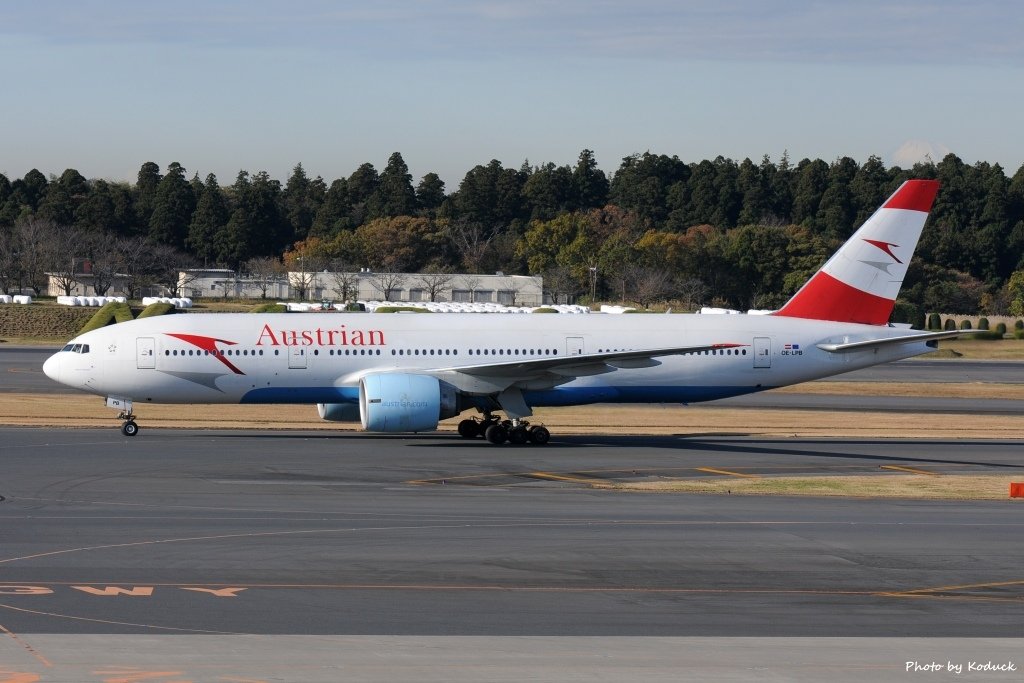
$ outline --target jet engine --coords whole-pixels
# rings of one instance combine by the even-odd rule
[[[454,387],[429,375],[389,373],[365,375],[360,381],[359,392],[359,407],[362,426],[368,431],[383,432],[418,432],[435,430],[439,420],[458,415],[461,410],[459,395]]]

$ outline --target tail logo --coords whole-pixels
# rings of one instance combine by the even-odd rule
[[[864,241],[878,248],[890,256],[897,263],[902,264],[903,262],[892,252],[892,247],[898,247],[900,245],[879,240],[867,239],[865,237]],[[864,263],[870,263],[869,261]],[[871,265],[875,265],[872,262]]]
[[[899,245],[893,243],[877,240],[862,238],[864,242],[876,247],[884,252],[889,256],[898,264],[904,263],[892,252],[892,247],[899,247]],[[895,264],[891,263],[865,260],[859,260],[860,262],[884,272],[888,275],[891,275],[889,268]]]

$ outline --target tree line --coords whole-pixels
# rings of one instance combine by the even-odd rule
[[[0,173],[0,286],[6,290],[38,284],[40,268],[80,257],[120,272],[133,268],[141,273],[135,281],[160,282],[157,264],[222,266],[245,272],[279,267],[294,270],[371,268],[378,271],[491,272],[544,275],[547,289],[556,296],[631,301],[645,306],[659,301],[761,308],[777,308],[906,178],[935,178],[943,184],[902,292],[903,315],[916,320],[923,311],[1010,313],[1024,306],[1024,174],[1024,166],[1010,178],[998,164],[966,164],[954,154],[909,168],[888,167],[876,156],[860,164],[847,156],[833,161],[764,157],[759,163],[722,158],[692,162],[649,152],[624,158],[612,175],[600,169],[591,150],[582,150],[575,165],[538,164],[507,167],[497,160],[471,168],[451,193],[436,173],[428,173],[415,183],[400,153],[392,154],[382,172],[366,162],[344,179],[310,178],[300,162],[283,184],[265,172],[240,171],[231,185],[222,186],[214,174],[189,176],[182,164],[142,163],[135,183],[88,180],[74,168],[49,179],[36,169],[12,181]],[[134,257],[140,251],[159,258]]]

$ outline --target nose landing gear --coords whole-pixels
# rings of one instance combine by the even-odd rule
[[[122,434],[126,436],[135,436],[138,432],[139,429],[137,423],[129,416],[120,415],[118,418],[125,419],[121,427]]]
[[[125,436],[132,437],[138,434],[139,428],[135,421],[135,417],[132,411],[133,404],[131,400],[112,397],[106,397],[106,407],[117,409],[119,411],[117,419],[123,420],[121,428],[121,433]]]

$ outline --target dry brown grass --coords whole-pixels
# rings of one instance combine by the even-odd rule
[[[924,359],[929,359],[935,357],[949,357],[943,352],[952,351],[962,358],[972,360],[1024,360],[1024,340],[1011,339],[995,340],[981,340],[965,338],[961,339],[945,340],[939,342],[939,351],[918,357]]]
[[[1019,400],[1024,399],[1024,384],[970,383],[934,383],[918,382],[906,383],[884,382],[822,381],[816,381],[770,390],[774,393],[828,395],[923,397],[945,397],[967,399],[998,399]]]
[[[737,478],[708,478],[615,484],[608,487],[618,490],[746,495],[815,496],[961,500],[1008,500],[1010,482],[1022,480],[1020,475],[950,475],[940,476],[892,474],[871,475]]]
[[[598,405],[578,407],[538,409],[532,421],[537,424],[544,424],[557,434],[657,435],[676,434],[728,434],[757,436],[963,438],[1024,438],[1024,416],[812,411],[808,410],[721,408],[710,405],[695,406],[661,405],[651,406]],[[314,405],[156,405],[136,404],[135,408],[141,427],[295,429],[357,429],[357,424],[320,421]],[[0,394],[0,424],[13,425],[81,427],[116,426],[115,413],[105,407],[103,398],[81,395]],[[457,419],[442,422],[441,430],[454,430]]]

